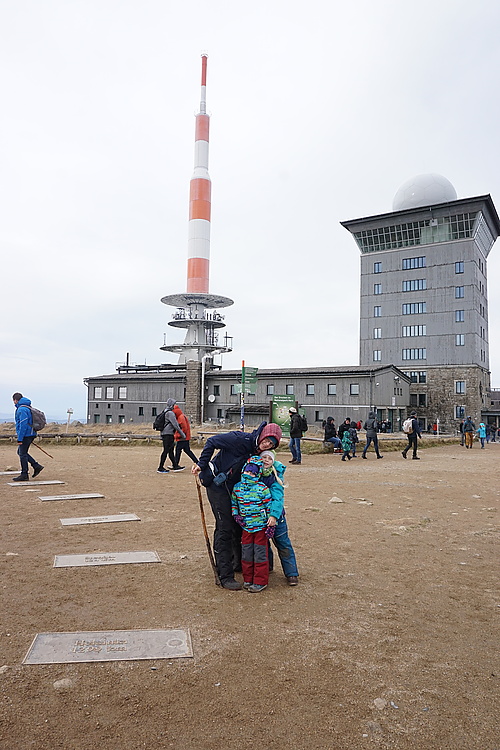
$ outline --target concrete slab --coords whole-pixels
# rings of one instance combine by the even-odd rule
[[[4,476],[18,474],[20,473],[20,470],[15,470],[11,471],[2,471],[0,472],[0,476]]]
[[[130,513],[123,513],[114,515],[89,517],[65,518],[60,519],[62,526],[78,525],[82,525],[102,523],[133,521],[139,521],[140,519],[136,514]]]
[[[88,493],[84,494],[63,495],[49,496],[39,496],[40,501],[53,501],[64,500],[81,499],[104,498],[105,496],[101,494],[97,493]]]
[[[91,553],[84,554],[62,555],[56,555],[54,559],[54,563],[53,567],[57,568],[64,567],[71,567],[94,566],[121,564],[144,563],[159,563],[161,561],[156,551],[138,551],[136,552]]]
[[[12,482],[6,483],[10,486],[15,486],[22,487],[40,485],[46,485],[65,484],[65,482],[60,480],[49,480],[45,481],[33,480],[26,481]]]
[[[123,660],[166,659],[192,657],[193,655],[189,630],[126,630],[124,631],[110,631],[59,633],[41,633],[36,635],[24,659],[22,664],[56,664],[82,662],[97,662]]]

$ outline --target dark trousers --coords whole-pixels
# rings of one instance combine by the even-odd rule
[[[234,578],[234,571],[241,568],[241,527],[234,521],[231,510],[231,494],[225,485],[217,486],[213,483],[206,488],[207,494],[215,519],[214,544],[214,551],[217,569],[221,581]]]
[[[163,451],[160,458],[159,467],[160,469],[164,468],[164,464],[167,457],[168,456],[174,469],[177,466],[174,455],[174,434],[170,435],[162,435]]]
[[[260,529],[252,533],[242,529],[242,566],[243,576],[245,583],[252,583],[258,585],[267,585],[269,577],[268,542],[264,529]]]
[[[417,457],[417,444],[418,438],[416,433],[412,433],[407,435],[408,440],[408,444],[404,450],[405,455],[407,454],[409,450],[413,449],[413,457]]]
[[[175,455],[175,466],[179,465],[180,458],[182,450],[195,464],[198,460],[196,456],[192,451],[188,440],[176,440]]]
[[[376,452],[376,455],[379,456],[380,455],[378,441],[378,436],[376,435],[374,436],[367,436],[366,439],[366,443],[365,447],[363,451],[363,456],[367,454],[366,453],[371,442],[373,442],[374,448]]]
[[[22,475],[28,476],[28,472],[29,468],[28,464],[31,464],[33,468],[39,467],[39,463],[29,455],[29,449],[32,443],[36,436],[32,436],[24,437],[22,443],[18,445],[18,450],[17,452],[20,458],[21,470]]]

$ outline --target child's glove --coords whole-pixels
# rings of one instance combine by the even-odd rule
[[[242,528],[244,525],[244,520],[242,516],[240,515],[236,515],[233,517],[237,524],[239,524]]]
[[[267,526],[265,530],[265,535],[267,539],[271,539],[275,536],[276,526]]]

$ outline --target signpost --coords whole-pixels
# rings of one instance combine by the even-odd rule
[[[244,432],[244,416],[245,394],[255,394],[256,390],[258,368],[246,367],[244,359],[242,362],[242,369],[241,384],[237,384],[235,391],[240,393],[240,429]]]

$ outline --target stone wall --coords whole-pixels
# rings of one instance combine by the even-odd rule
[[[194,360],[189,360],[186,366],[186,387],[185,406],[184,410],[192,425],[196,425],[201,423],[201,395],[202,363]]]

